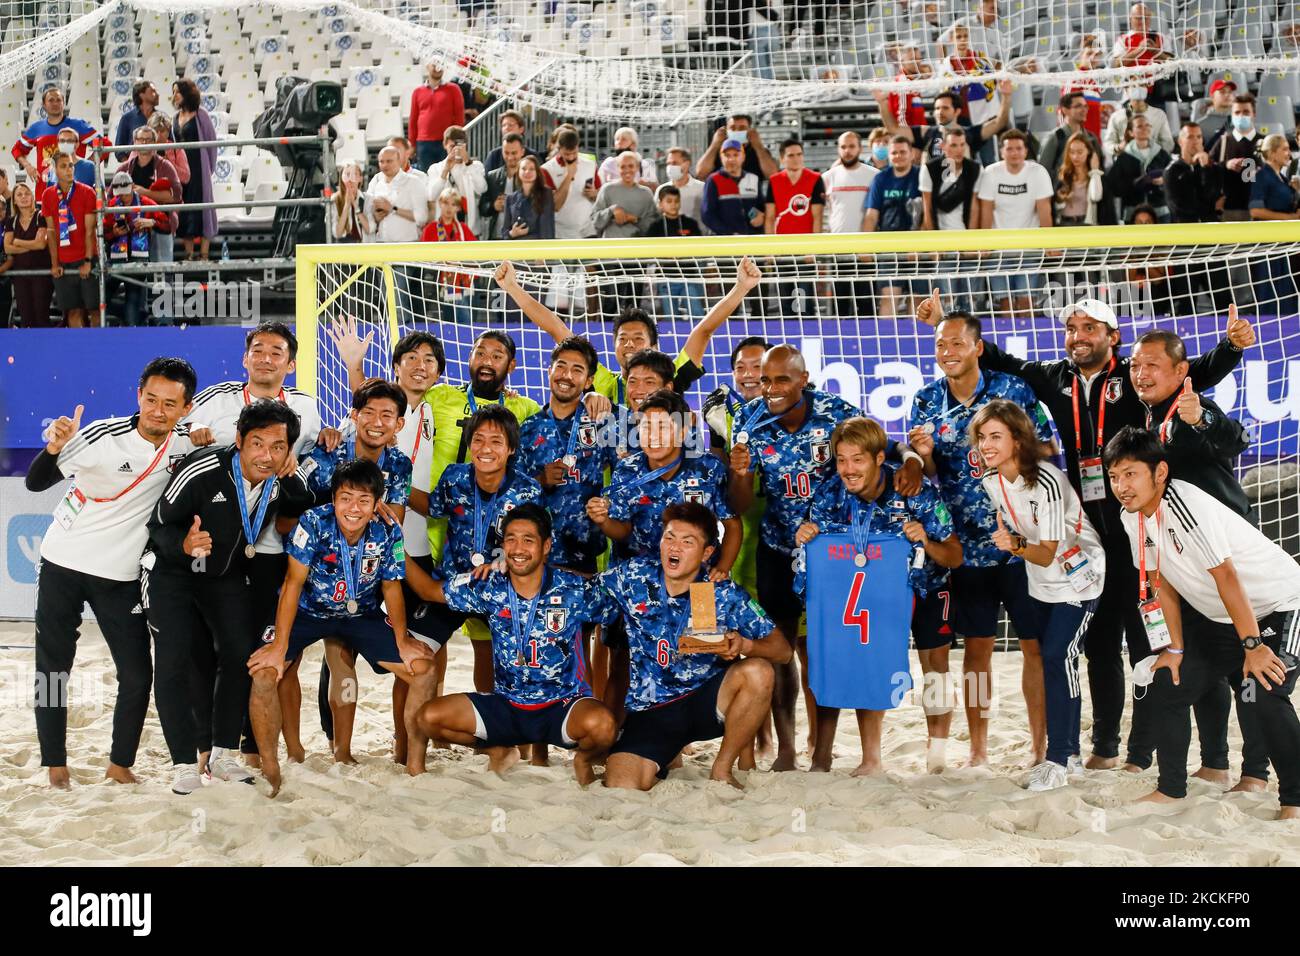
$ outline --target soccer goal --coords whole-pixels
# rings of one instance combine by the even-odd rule
[[[939,288],[946,309],[964,307],[983,319],[986,336],[1016,355],[1047,361],[1063,357],[1063,331],[1057,316],[1063,305],[1088,295],[1109,302],[1120,317],[1124,347],[1152,326],[1175,329],[1195,356],[1213,347],[1223,337],[1230,302],[1255,325],[1258,342],[1210,396],[1249,428],[1254,442],[1238,468],[1266,532],[1300,556],[1300,523],[1297,518],[1297,434],[1300,423],[1300,329],[1293,266],[1300,258],[1300,223],[1258,222],[1032,230],[649,240],[492,242],[299,246],[297,267],[298,385],[317,396],[325,422],[337,421],[349,407],[348,379],[326,330],[330,322],[350,315],[374,338],[363,365],[367,374],[388,375],[391,346],[403,333],[421,328],[441,337],[448,356],[443,381],[464,383],[470,344],[484,328],[506,329],[519,345],[511,387],[544,404],[552,339],[538,330],[497,286],[492,275],[502,260],[511,260],[523,286],[558,315],[574,333],[587,336],[612,367],[612,321],[626,307],[642,308],[658,321],[661,350],[675,356],[695,323],[734,283],[740,255],[750,255],[764,275],[738,311],[713,337],[706,352],[707,375],[691,403],[730,378],[730,353],[742,339],[755,335],[801,348],[815,384],[839,394],[901,437],[914,392],[936,375],[931,331],[911,318],[916,300]]]

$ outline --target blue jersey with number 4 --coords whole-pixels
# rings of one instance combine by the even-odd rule
[[[819,535],[806,549],[808,591],[807,614],[809,682],[819,705],[838,708],[882,710],[897,708],[911,685],[908,652],[914,594],[908,577],[912,546],[906,539],[893,535],[871,535],[867,540],[866,565],[855,564],[856,549],[851,533]]]

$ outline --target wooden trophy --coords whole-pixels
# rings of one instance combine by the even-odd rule
[[[694,582],[690,586],[690,623],[679,638],[678,650],[680,654],[718,653],[726,649],[726,637],[724,631],[718,626],[715,588],[714,582]]]

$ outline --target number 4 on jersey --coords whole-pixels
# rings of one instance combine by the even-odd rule
[[[842,621],[846,627],[851,627],[856,625],[859,629],[859,644],[864,645],[869,644],[870,620],[870,613],[869,609],[858,610],[857,608],[866,574],[858,571],[854,576],[844,610]]]

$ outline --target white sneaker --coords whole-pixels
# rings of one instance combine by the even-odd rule
[[[1083,764],[1079,755],[1070,755],[1067,760],[1066,770],[1069,777],[1082,777],[1086,774]]]
[[[254,775],[250,769],[224,748],[214,747],[209,762],[209,774],[214,779],[233,782],[253,783]]]
[[[191,764],[176,765],[172,785],[172,792],[179,795],[188,795],[202,787],[202,778],[199,772],[197,763]]]
[[[1028,790],[1038,792],[1052,790],[1068,786],[1067,769],[1064,765],[1046,760],[1030,770],[1026,786]]]

